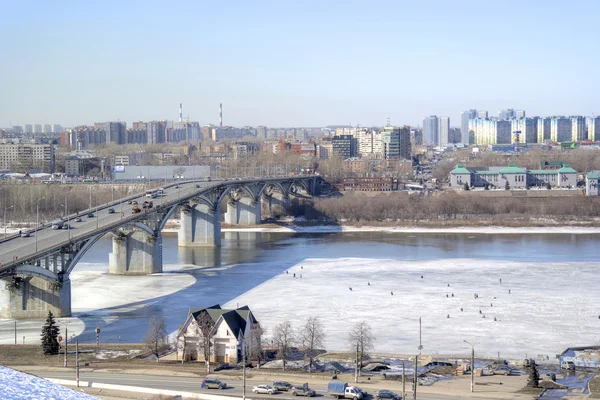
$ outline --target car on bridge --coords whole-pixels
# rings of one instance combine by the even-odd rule
[[[87,218],[94,218],[95,214],[94,216],[94,213],[88,213],[87,216]]]
[[[225,389],[227,386],[227,384],[215,378],[207,378],[202,381],[201,388],[205,388],[209,389],[213,388],[218,389]]]
[[[32,234],[28,231],[23,231],[25,232],[21,232],[20,236],[24,238],[32,236],[30,235]]]
[[[259,385],[253,387],[252,392],[256,394],[268,394],[272,395],[276,393],[277,393],[277,391],[274,387],[267,385]]]
[[[79,217],[78,216],[75,220],[75,222],[82,222],[82,219]]]
[[[316,396],[316,392],[313,390],[309,388],[307,383],[306,383],[301,386],[300,385],[294,386],[292,386],[291,390],[291,394],[294,396],[299,396],[312,397]]]
[[[288,382],[284,381],[274,381],[272,386],[277,390],[280,391],[289,391],[292,387],[293,385]]]
[[[108,214],[113,214],[115,213],[115,209],[113,208],[109,208],[108,210]]]

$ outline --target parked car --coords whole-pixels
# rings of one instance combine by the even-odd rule
[[[218,389],[225,389],[227,386],[227,384],[215,378],[208,378],[204,379],[201,385],[201,389],[202,388],[212,389],[210,388]]]
[[[113,208],[109,208],[108,210],[108,214],[113,214],[115,213],[115,209]]]
[[[487,369],[488,373],[492,374],[493,375],[503,375],[507,376],[511,374],[513,371],[511,368],[505,365],[499,365],[501,366],[493,367],[488,367]]]
[[[75,222],[82,222],[82,219],[79,217],[78,216],[75,220]]]
[[[402,398],[403,397],[389,390],[377,390],[379,391],[375,391],[374,398],[375,399],[377,400],[382,399],[401,400]]]
[[[288,391],[291,389],[293,385],[292,386],[289,382],[283,381],[274,381],[272,387],[273,385],[273,388],[279,391]]]
[[[575,370],[576,368],[574,362],[570,361],[562,361],[560,365],[561,369],[570,370]]]
[[[316,396],[316,392],[313,390],[309,388],[307,383],[303,384],[305,385],[299,386],[292,386],[291,389],[291,394],[295,396],[299,396],[312,397]]]
[[[268,394],[272,395],[276,393],[277,391],[274,387],[267,385],[259,385],[253,387],[252,392],[256,394]]]
[[[87,218],[93,218],[95,216],[94,213],[88,213],[87,216]]]

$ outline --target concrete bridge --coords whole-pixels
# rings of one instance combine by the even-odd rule
[[[295,192],[313,196],[319,192],[321,182],[318,176],[306,175],[295,177],[283,177],[235,180],[181,182],[164,187],[165,192],[152,200],[155,207],[133,214],[129,202],[136,201],[141,205],[148,198],[142,193],[80,213],[81,222],[76,222],[77,215],[69,215],[66,222],[72,229],[53,230],[50,226],[41,227],[30,237],[15,235],[0,243],[0,317],[17,319],[36,318],[45,318],[49,309],[58,317],[71,316],[71,289],[70,274],[84,255],[99,239],[108,234],[112,236],[113,246],[109,258],[109,274],[142,275],[162,272],[162,231],[167,221],[175,212],[180,212],[181,222],[178,238],[178,246],[221,246],[221,205],[226,204],[224,223],[234,225],[255,225],[261,223],[261,202],[266,201],[270,206],[276,204],[286,207],[289,203],[289,195]]]

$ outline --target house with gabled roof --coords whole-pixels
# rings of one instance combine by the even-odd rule
[[[185,322],[178,331],[177,338],[178,360],[205,361],[204,351],[205,343],[210,343],[210,358],[209,362],[236,363],[242,360],[242,347],[253,348],[260,339],[260,325],[248,306],[232,309],[223,309],[219,304],[205,308],[190,308]],[[208,339],[204,339],[203,331],[207,323],[210,324]]]

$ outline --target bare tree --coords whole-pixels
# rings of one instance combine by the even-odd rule
[[[304,326],[299,329],[298,336],[300,343],[305,350],[305,356],[309,361],[309,373],[311,370],[313,365],[314,357],[317,356],[317,351],[323,347],[323,343],[325,336],[323,326],[318,317],[308,317]]]
[[[284,321],[283,323],[279,324],[274,328],[273,333],[273,340],[278,347],[277,357],[283,361],[283,371],[285,371],[286,361],[290,353],[290,347],[294,340],[293,330],[291,325],[289,321]]]
[[[262,338],[264,334],[264,331],[260,325],[256,325],[251,330],[246,339],[246,345],[244,346],[246,353],[246,358],[250,360],[254,359],[258,359],[257,367],[260,368],[260,361],[263,353],[262,344]]]
[[[363,361],[365,358],[365,351],[373,349],[373,343],[375,339],[372,333],[370,325],[366,321],[361,321],[354,325],[349,335],[349,344],[352,350],[358,349],[359,355],[359,363],[358,372],[362,369],[363,365]]]
[[[143,341],[146,346],[156,357],[157,362],[159,362],[160,353],[163,349],[163,347],[168,345],[169,343],[165,325],[164,317],[153,316],[151,320],[149,325],[149,329]]]
[[[204,358],[207,368],[207,372],[210,373],[211,334],[214,327],[214,322],[210,315],[206,311],[202,311],[198,316],[196,320],[200,334],[200,340],[198,346],[203,352]]]

